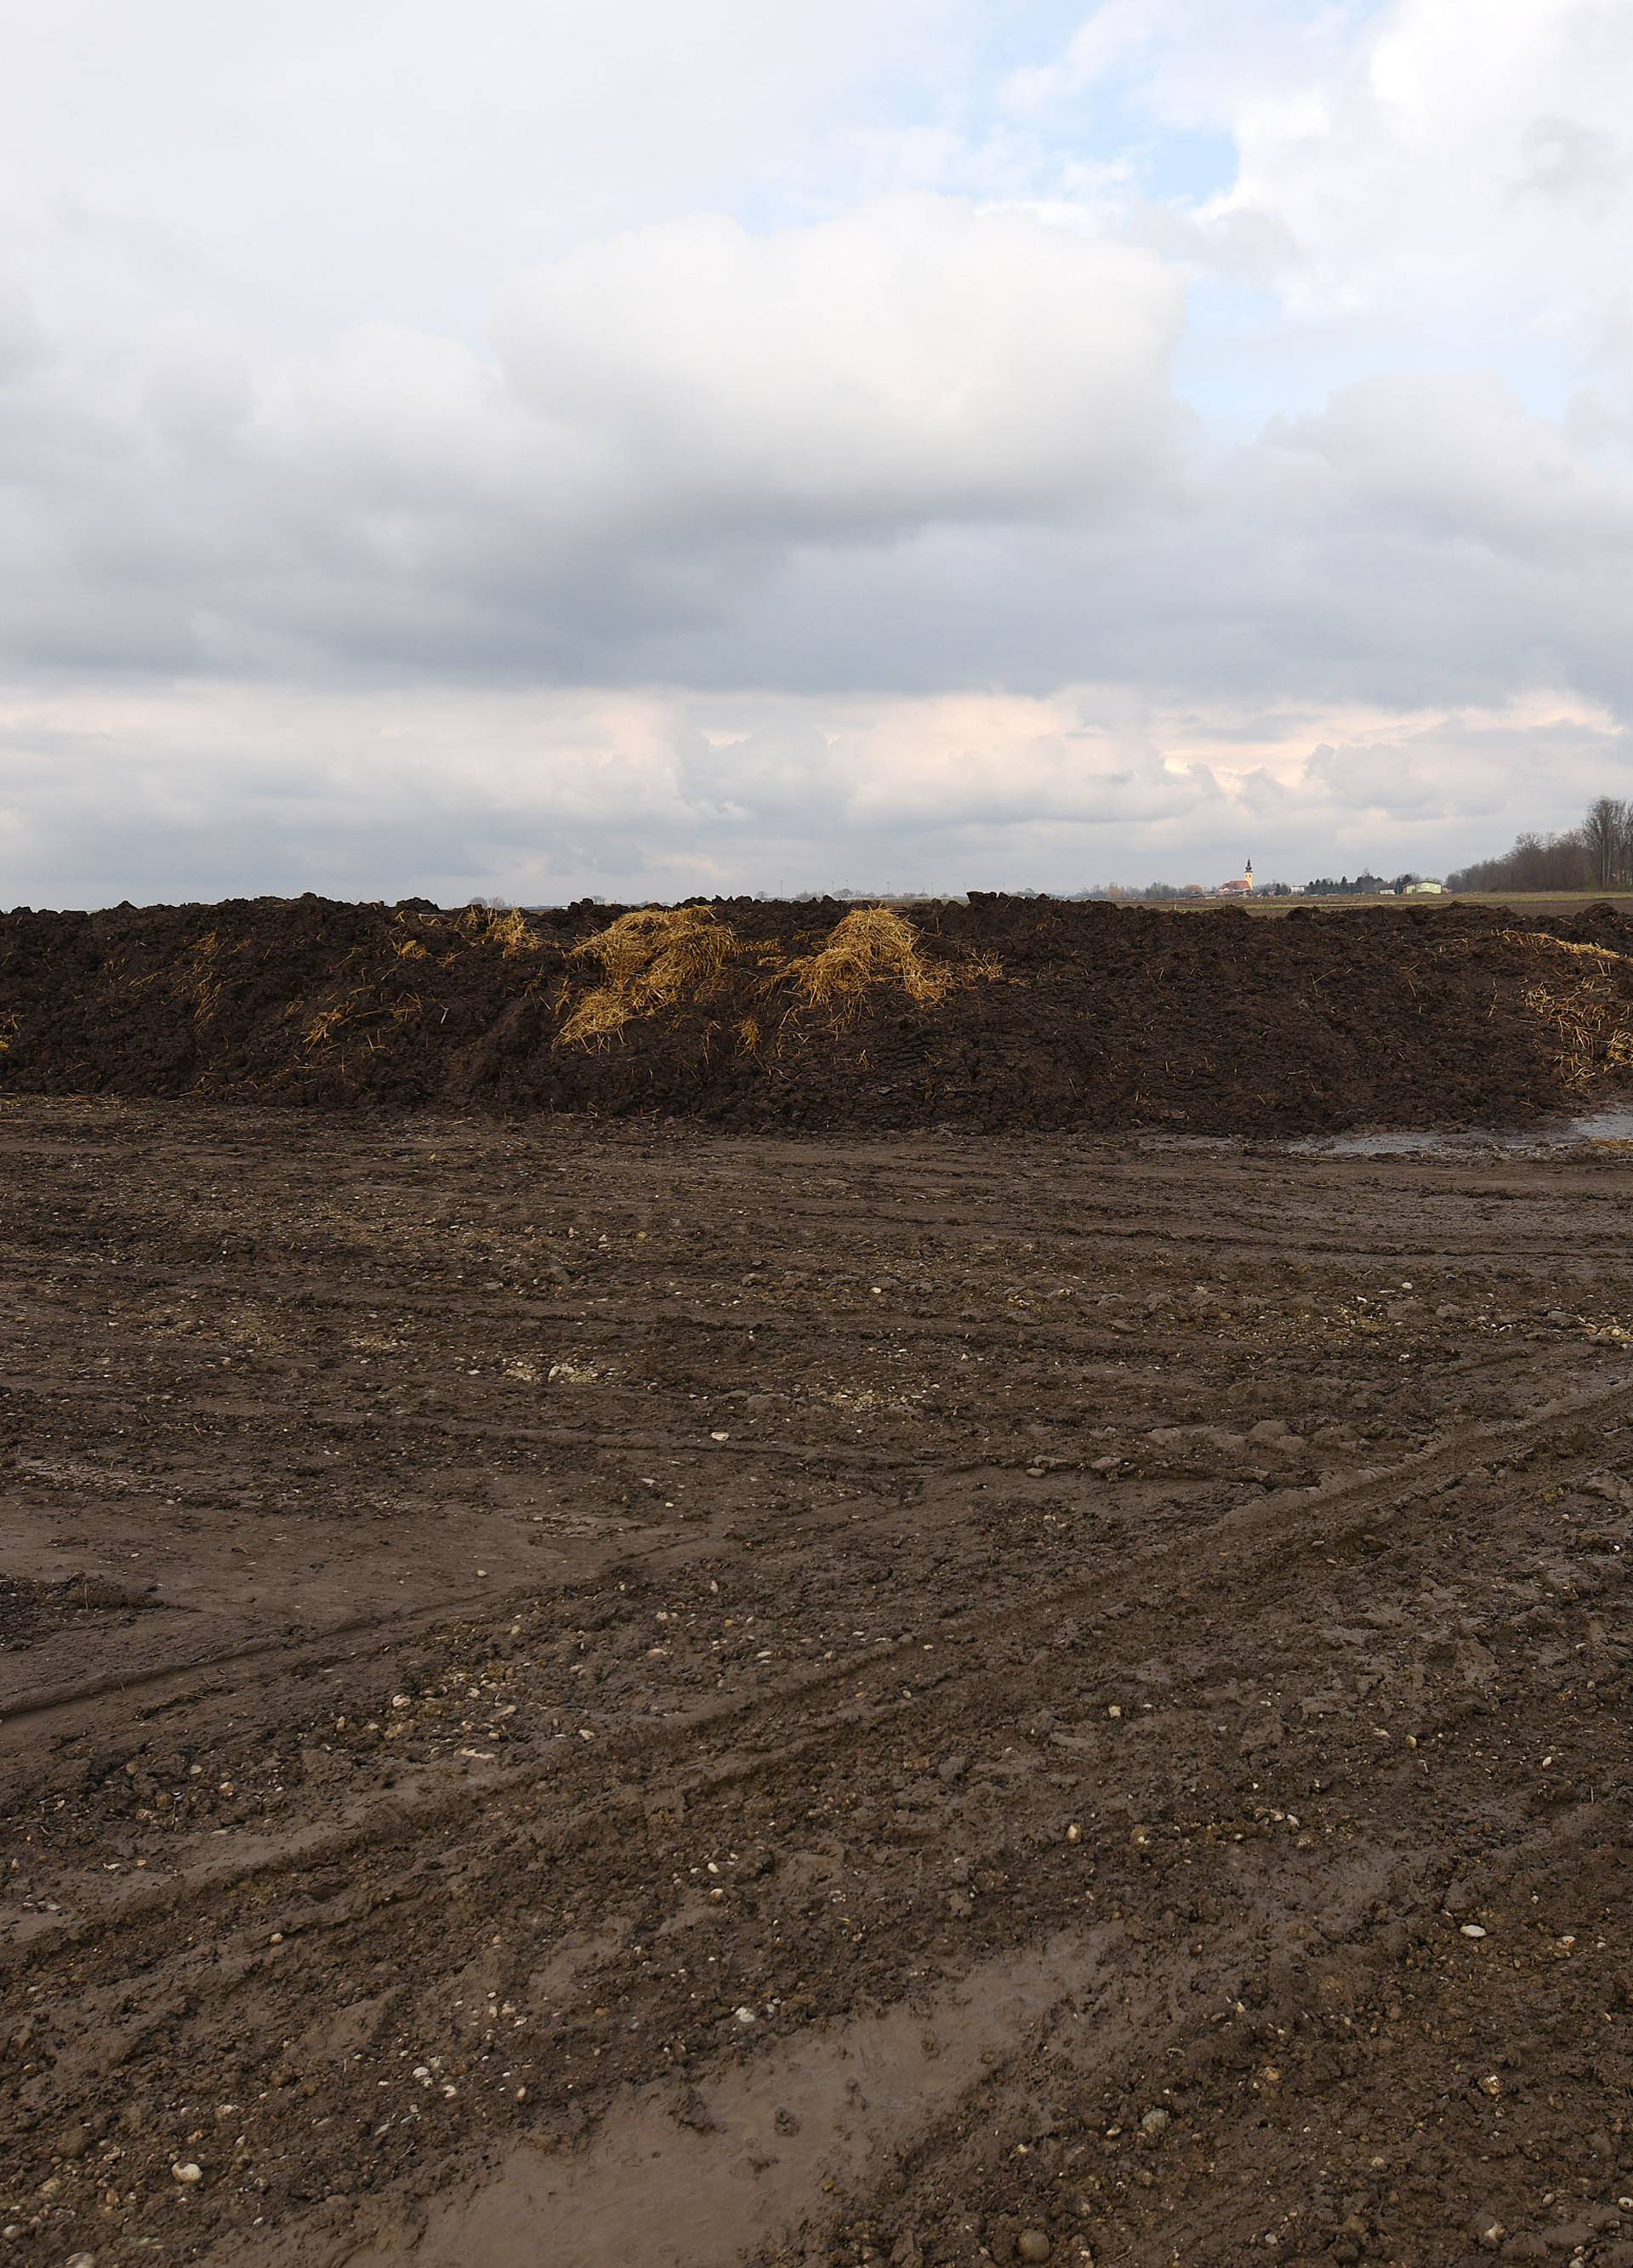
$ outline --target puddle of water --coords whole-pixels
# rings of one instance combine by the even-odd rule
[[[1600,1148],[1633,1149],[1633,1108],[1624,1106],[1519,1131],[1491,1130],[1378,1131],[1302,1138],[1286,1145],[1294,1153],[1306,1155],[1375,1157],[1434,1155],[1454,1156],[1500,1153],[1530,1155],[1550,1154],[1563,1150]]]
[[[831,2214],[830,2196],[865,2188],[975,2088],[988,2061],[1012,2054],[1030,2026],[1063,2001],[1105,1992],[1116,1979],[1110,1933],[1102,1928],[1001,1957],[914,2003],[769,2043],[762,2054],[702,2084],[687,2107],[676,2085],[658,2082],[617,2101],[581,2153],[545,2154],[525,2140],[497,2153],[472,2188],[445,2193],[431,2205],[420,2228],[388,2229],[341,2255],[346,2268],[727,2268],[787,2244],[801,2227]]]

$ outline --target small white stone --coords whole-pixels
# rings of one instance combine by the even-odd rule
[[[1479,1940],[1485,1938],[1487,1931],[1480,1926],[1473,1924],[1461,1925],[1460,1933],[1466,1939]]]
[[[735,2012],[737,2021],[741,2024],[746,2026],[754,2024],[756,2021],[756,2012],[750,2007],[745,2004],[738,2007]]]
[[[202,2168],[195,2162],[185,2161],[174,2164],[172,2169],[173,2176],[177,2182],[188,2186],[198,2184],[203,2178]]]

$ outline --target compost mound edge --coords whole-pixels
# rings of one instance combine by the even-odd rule
[[[629,909],[585,902],[520,916],[302,897],[70,914],[19,909],[0,917],[0,1084],[17,1093],[186,1096],[301,1104],[696,1117],[738,1128],[1111,1129],[1141,1123],[1238,1136],[1304,1134],[1352,1127],[1508,1124],[1574,1108],[1617,1083],[1633,1059],[1633,928],[1608,904],[1524,925],[1502,907],[1379,908],[1258,920],[1236,909],[1185,913],[977,894],[908,911],[936,998],[882,980],[837,1015],[812,1005],[781,974],[822,948],[851,905],[715,900],[712,914],[732,932],[733,954],[697,992],[633,1017],[600,1045],[563,1039],[592,974],[580,948]]]

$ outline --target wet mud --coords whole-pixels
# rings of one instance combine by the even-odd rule
[[[1613,1154],[1379,1160],[1151,1149],[1085,1138],[740,1136],[692,1128],[15,1097],[1,1108],[5,1502],[0,1593],[0,2247],[17,2264],[210,2262],[219,2268],[647,2264],[647,2268],[972,2268],[977,2263],[1633,2261],[1628,1562],[1633,1528],[1633,1254],[1625,1163]]]

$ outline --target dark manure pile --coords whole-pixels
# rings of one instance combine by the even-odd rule
[[[1633,931],[1609,905],[1536,924],[1495,907],[1380,908],[1259,919],[1235,909],[1181,913],[973,894],[968,902],[911,908],[731,901],[625,909],[584,903],[541,913],[268,899],[80,915],[18,910],[0,917],[0,1082],[16,1092],[210,1097],[292,1104],[682,1116],[740,1127],[1169,1128],[1225,1135],[1278,1135],[1352,1127],[1508,1124],[1574,1108],[1628,1081],[1633,1068]]]

